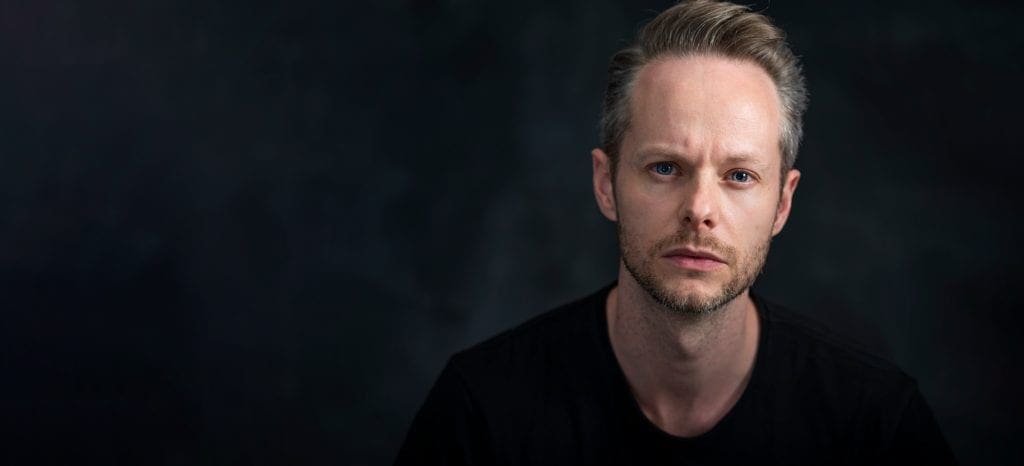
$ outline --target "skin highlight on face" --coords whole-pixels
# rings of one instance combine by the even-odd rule
[[[620,222],[616,224],[623,264],[639,285],[659,304],[671,311],[681,315],[708,315],[734,299],[751,286],[762,270],[768,254],[771,240],[770,236],[746,254],[742,254],[735,248],[727,245],[711,236],[699,236],[690,230],[683,230],[676,234],[664,238],[645,250],[640,239]],[[695,249],[708,250],[723,259],[730,271],[731,278],[724,281],[715,293],[703,293],[697,289],[681,289],[673,287],[657,273],[655,264],[669,248],[687,246]],[[685,271],[695,279],[707,272]]]
[[[777,91],[770,77],[756,63],[717,56],[689,56],[661,58],[645,66],[638,74],[630,96],[631,123],[623,139],[617,160],[612,160],[601,150],[594,150],[595,189],[602,212],[616,223],[623,267],[636,288],[642,289],[657,305],[675,314],[691,316],[709,315],[744,294],[763,269],[772,239],[784,226],[799,177],[797,169],[781,173],[780,131],[781,111]]]

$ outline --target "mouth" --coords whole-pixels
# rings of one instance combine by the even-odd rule
[[[668,260],[675,265],[681,268],[700,271],[711,271],[726,264],[724,260],[717,255],[709,251],[687,248],[675,248],[665,253],[662,257]]]

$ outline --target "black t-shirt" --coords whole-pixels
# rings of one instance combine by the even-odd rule
[[[753,295],[762,324],[754,368],[747,386],[734,407],[708,433],[686,438],[670,435],[649,421],[640,409],[615,358],[608,334],[605,307],[610,285],[595,294],[546,313],[452,357],[437,380],[414,421],[395,464],[496,465],[615,465],[826,464],[954,464],[953,456],[914,380],[894,365],[836,337],[805,318]]]

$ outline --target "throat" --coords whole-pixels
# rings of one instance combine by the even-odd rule
[[[664,432],[677,437],[695,437],[707,433],[722,421],[741,399],[749,382],[749,375],[730,390],[726,390],[721,393],[708,393],[696,396],[673,396],[672,394],[652,392],[645,395],[632,390],[638,406],[647,420]]]
[[[753,372],[760,332],[760,323],[755,306],[747,293],[725,308],[712,320],[697,322],[680,321],[666,322],[660,313],[638,307],[618,287],[609,293],[606,309],[609,336],[614,354],[640,410],[650,422],[668,434],[681,437],[693,437],[708,432],[724,418],[741,399]]]

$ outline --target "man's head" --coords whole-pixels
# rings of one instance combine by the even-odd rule
[[[636,44],[616,54],[612,60],[602,122],[601,148],[593,151],[595,193],[602,213],[617,223],[624,268],[635,282],[659,303],[678,312],[709,312],[731,301],[750,286],[764,264],[771,238],[785,226],[800,173],[792,168],[801,133],[800,120],[807,98],[797,61],[778,30],[764,17],[738,5],[706,1],[684,2],[664,12],[640,31]]]
[[[707,0],[683,1],[662,13],[640,30],[634,43],[616,53],[611,59],[600,127],[600,148],[616,162],[623,138],[631,124],[630,95],[640,70],[656,59],[667,56],[713,55],[749,61],[757,64],[772,77],[782,108],[783,115],[779,144],[783,159],[782,170],[788,170],[794,166],[802,133],[802,116],[807,104],[807,92],[798,60],[785,41],[784,32],[773,25],[767,17],[750,11],[747,7],[725,2]]]

